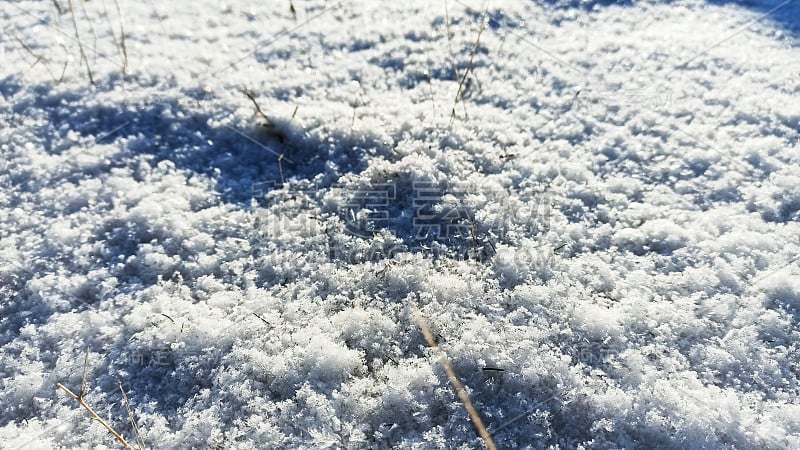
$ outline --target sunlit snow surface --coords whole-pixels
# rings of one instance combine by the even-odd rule
[[[0,449],[119,448],[118,442],[55,384],[80,390],[86,348],[89,352],[86,401],[132,443],[134,438],[118,383],[122,383],[147,448],[349,448],[480,448],[483,444],[410,311],[417,305],[500,448],[800,448],[800,140],[800,2],[492,2],[262,1],[125,1],[74,1],[74,26],[68,0],[0,2],[0,277]],[[243,91],[249,91],[271,122],[270,127]]]

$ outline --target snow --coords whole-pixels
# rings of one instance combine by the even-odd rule
[[[374,2],[367,1],[195,2],[74,2],[77,40],[68,2],[12,1],[0,5],[4,26],[0,53],[0,448],[119,448],[119,443],[56,385],[79,392],[88,348],[86,401],[131,443],[135,440],[118,384],[122,383],[147,448],[479,448],[483,445],[435,353],[425,341],[411,310],[417,306],[500,448],[800,448],[800,224],[800,77],[800,3],[772,1],[731,2],[688,0],[670,2],[522,1]],[[251,92],[266,118],[242,91]],[[485,10],[489,16],[475,48]]]

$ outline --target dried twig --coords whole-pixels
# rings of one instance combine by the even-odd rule
[[[79,397],[83,397],[86,392],[87,386],[88,364],[89,351],[87,346],[85,353],[85,356],[81,386],[79,394]]]
[[[480,44],[480,40],[482,33],[486,27],[486,25],[488,14],[488,5],[487,3],[484,13],[473,49],[469,61],[468,66],[459,83],[457,92],[454,101],[453,107],[451,113],[450,127],[455,119],[455,108],[460,98],[465,109],[465,116],[466,114],[466,107],[463,101],[463,93],[464,83],[470,72],[472,71],[474,59]]]
[[[93,24],[93,20],[89,16],[86,7],[86,0],[81,0],[81,7],[83,14],[85,20],[92,34],[93,38],[92,49],[95,59],[94,58],[95,63],[98,54],[97,47],[98,36],[95,29]]]
[[[32,66],[40,62],[48,63],[48,59],[44,56],[38,55],[26,44],[12,31],[8,29],[10,27],[7,27],[3,30],[8,34],[27,52],[36,59]]]
[[[120,390],[122,394],[123,398],[123,402],[129,417],[135,436],[137,445],[141,450],[145,450],[145,444],[143,439],[139,428],[136,422],[126,394],[124,390],[121,382],[118,382]]]
[[[114,43],[118,50],[122,61],[122,69],[123,75],[127,75],[128,58],[126,46],[124,26],[123,25],[121,9],[117,0],[113,0],[117,11],[120,31],[120,37],[118,41],[114,29],[104,0],[103,5],[104,10]]]
[[[272,128],[273,126],[268,116],[263,112],[255,98],[254,94],[250,91],[246,89],[242,89],[241,91],[244,95],[248,97],[254,105],[256,109],[257,114],[263,118],[267,123],[261,125],[269,128]]]
[[[118,433],[93,410],[83,399],[87,386],[88,362],[88,347],[85,356],[83,376],[79,394],[75,394],[60,383],[56,384],[58,388],[62,389],[65,393],[78,402],[78,404],[88,411],[93,419],[100,423],[103,426],[128,450],[137,450],[136,448],[127,443],[123,437]]]
[[[53,0],[53,6],[55,6],[59,16],[65,13],[64,12],[64,11],[58,3],[58,0]]]
[[[461,78],[458,70],[452,45],[450,26],[449,9],[447,0],[444,3],[445,7],[445,21],[446,35],[450,57],[454,74],[455,80],[457,81]],[[455,104],[451,112],[451,118],[455,116]],[[462,103],[464,110],[466,116],[466,106]]]
[[[282,162],[285,158],[285,154],[283,153],[279,156],[278,160],[279,172],[281,180],[282,186],[285,185],[285,181],[284,174],[282,166]]]
[[[286,140],[286,136],[280,131],[275,128],[274,124],[270,121],[269,117],[265,114],[256,100],[254,94],[250,91],[246,89],[242,89],[241,92],[250,99],[256,109],[256,114],[263,118],[266,121],[260,125],[267,130],[267,134],[276,138],[282,143]],[[281,179],[281,183],[285,184],[284,172],[282,166],[282,162],[285,160],[292,164],[294,162],[285,157],[285,153],[278,153],[249,137],[245,136],[248,139],[254,142],[278,156],[278,161],[279,171]],[[297,112],[298,107],[296,106],[292,115],[291,118],[293,120]]]
[[[445,371],[459,398],[467,411],[469,416],[483,441],[489,450],[495,450],[497,449],[490,434],[487,430],[479,414],[472,404],[468,394],[458,379],[452,366],[449,360],[439,347],[427,323],[418,308],[412,303],[410,304],[416,323],[420,328],[429,346],[438,354],[441,363]]]
[[[496,427],[492,427],[489,431],[491,433],[495,433],[505,428],[519,420],[529,415],[535,411],[541,406],[548,401],[555,398],[555,394],[539,402],[524,412],[514,417],[502,424]]]
[[[83,44],[81,42],[76,19],[72,0],[69,0],[69,8],[72,20],[74,30],[75,34],[75,38],[78,44],[81,58],[84,62],[86,64],[87,72],[89,78],[90,84],[94,84],[93,76],[91,70],[88,59],[84,50]]]
[[[272,327],[272,325],[265,319],[260,315],[254,312],[252,314],[259,319],[265,324],[270,327]]]
[[[428,66],[425,72],[426,77],[428,82],[430,98],[431,100],[433,116],[433,117],[435,121],[436,113],[436,107],[435,103],[433,87],[432,82],[432,77],[430,71],[430,66]]]
[[[61,389],[88,411],[93,419],[97,421],[109,431],[126,449],[137,450],[136,448],[127,443],[123,437],[118,433],[106,422],[84,401],[82,397],[75,394],[58,382],[57,387]]]
[[[4,31],[16,41],[26,52],[32,56],[35,60],[31,66],[32,67],[41,62],[44,64],[45,68],[50,75],[53,80],[56,81],[55,77],[50,69],[50,60],[44,56],[36,54],[25,42],[14,33],[7,27]]]
[[[52,2],[56,9],[58,14],[63,16],[64,12],[62,8],[57,0],[52,0]]]

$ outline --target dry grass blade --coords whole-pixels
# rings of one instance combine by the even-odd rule
[[[60,79],[56,79],[53,74],[50,68],[50,60],[44,56],[36,54],[33,50],[14,33],[6,27],[4,31],[16,41],[26,52],[32,56],[35,60],[31,66],[32,67],[41,62],[44,66],[51,78],[57,83],[61,81]],[[63,78],[63,72],[62,75]]]
[[[85,402],[81,396],[75,394],[63,385],[58,382],[57,387],[61,389],[77,402],[90,413],[91,417],[107,429],[126,449],[137,450],[136,448],[127,443],[123,437],[118,433],[106,422]]]
[[[284,172],[282,166],[282,162],[285,158],[284,159],[284,154],[281,154],[278,159],[278,165],[281,182],[282,186],[285,185],[286,181],[285,183]]]
[[[92,18],[90,17],[86,8],[86,0],[81,0],[81,9],[85,20],[93,37],[92,47],[91,52],[94,55],[96,63],[96,57],[98,53],[97,48],[98,36],[96,31],[94,27]]]
[[[271,324],[260,315],[257,313],[253,312],[252,314],[259,319],[266,325],[271,327]]]
[[[107,10],[106,4],[104,0],[103,5],[104,12],[112,35],[112,39],[120,54],[120,57],[122,61],[122,69],[123,75],[127,75],[128,58],[126,46],[125,35],[121,10],[118,1],[114,0],[115,7],[117,12],[120,31],[120,36],[119,41],[117,38]]]
[[[463,102],[463,96],[464,82],[473,68],[474,58],[480,45],[480,39],[482,34],[485,29],[488,15],[488,3],[487,3],[474,46],[470,56],[469,62],[466,70],[460,79],[451,114],[450,127],[455,119],[455,111],[456,105],[460,98]],[[465,115],[466,113],[466,106],[465,108]]]
[[[445,0],[444,4],[445,8],[445,21],[446,35],[450,57],[451,62],[455,80],[457,81],[461,79],[456,62],[456,61],[452,46],[451,34],[450,25],[449,8],[447,0]],[[451,118],[455,116],[455,104],[451,112]],[[462,104],[463,108],[466,116],[466,106]]]
[[[246,89],[242,89],[241,92],[249,99],[250,99],[254,106],[257,114],[263,118],[266,122],[265,127],[272,127],[273,125],[268,116],[263,112],[254,95],[252,92]]]
[[[72,20],[74,30],[75,34],[75,38],[78,44],[81,58],[84,62],[86,64],[87,72],[89,78],[90,84],[94,84],[93,76],[82,42],[81,42],[76,19],[72,0],[69,0],[69,8]]]
[[[64,12],[57,0],[52,0],[52,2],[56,10],[59,15],[63,15],[64,13]]]
[[[136,422],[128,400],[127,396],[124,390],[121,382],[119,382],[119,387],[123,397],[123,402],[130,420],[135,436],[137,445],[139,449],[144,450],[145,446],[140,430]]]
[[[68,61],[65,62],[60,75],[57,79],[50,68],[50,64],[52,61],[47,57],[37,54],[15,34],[6,27],[5,32],[11,36],[19,45],[35,59],[34,63],[30,66],[32,67],[41,62],[43,63],[47,71],[54,83],[58,84],[62,81],[67,67]],[[66,47],[64,49],[66,54],[67,52]]]
[[[44,56],[38,55],[26,44],[14,33],[7,27],[3,30],[13,38],[25,51],[36,59],[36,60],[32,66],[40,62],[48,63],[48,60]]]
[[[86,392],[87,386],[88,364],[89,351],[87,346],[85,353],[85,357],[83,371],[81,386],[78,396],[82,398]]]
[[[97,421],[109,431],[120,442],[124,445],[126,449],[137,450],[137,449],[126,442],[122,436],[118,433],[106,422],[85,402],[83,398],[87,388],[88,360],[89,352],[87,347],[85,354],[83,373],[80,392],[77,395],[61,384],[57,383],[57,387],[61,389],[88,411],[93,419]],[[126,397],[125,400],[127,402]]]
[[[491,433],[495,433],[509,426],[519,420],[527,416],[532,413],[538,408],[551,399],[555,398],[555,395],[551,395],[551,396],[545,399],[535,405],[524,412],[514,417],[502,424],[496,427],[492,427],[489,431]]]
[[[427,323],[418,308],[413,303],[410,304],[416,323],[420,328],[429,346],[439,355],[441,363],[445,371],[459,398],[467,411],[469,416],[483,441],[489,450],[495,450],[497,449],[491,436],[477,411],[472,404],[468,394],[458,379],[453,368],[449,360],[439,347]]]

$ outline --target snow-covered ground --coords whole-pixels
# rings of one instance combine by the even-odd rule
[[[88,348],[86,402],[131,442],[135,441],[118,383],[123,385],[147,448],[420,448],[481,448],[482,442],[412,312],[417,306],[499,448],[704,448],[775,449],[800,447],[800,47],[800,2],[679,2],[480,1],[127,1],[3,1],[0,8],[0,270],[0,449],[119,448],[119,443],[56,384],[79,392]]]

